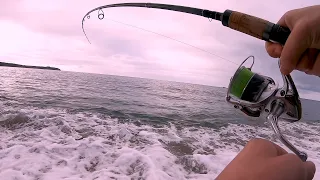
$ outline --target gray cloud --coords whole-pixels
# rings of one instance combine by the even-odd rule
[[[227,61],[232,61],[238,64],[250,55],[254,55],[256,59],[256,65],[254,71],[270,76],[277,80],[281,81],[277,60],[268,56],[264,47],[264,42],[221,25],[221,22],[215,21],[210,22],[207,18],[166,11],[137,8],[112,8],[104,11],[107,17],[151,30],[182,41],[203,49],[209,53],[200,50],[162,37],[136,29],[113,23],[106,19],[102,21],[97,20],[96,13],[92,14],[90,20],[85,20],[85,28],[92,45],[87,42],[81,28],[81,21],[84,14],[91,9],[100,5],[118,2],[98,0],[94,1],[78,1],[74,0],[66,1],[61,0],[32,3],[26,0],[13,1],[9,0],[3,0],[0,12],[0,22],[15,22],[24,28],[13,32],[32,31],[32,33],[26,33],[30,38],[15,40],[7,51],[1,51],[1,57],[17,62],[22,62],[61,66],[70,70],[94,72],[172,80],[222,86],[227,84],[229,79],[237,66]],[[220,11],[230,9],[250,14],[275,22],[288,10],[314,4],[318,4],[318,0],[300,1],[256,1],[250,0],[240,3],[236,0],[216,2],[200,0],[196,2],[187,0],[180,4]],[[320,86],[316,84],[320,79],[294,71],[292,75],[299,89],[304,90],[311,90],[320,92]],[[173,4],[169,0],[161,0],[157,3],[166,3]],[[7,47],[7,42],[2,42],[3,47]],[[14,38],[15,34],[7,34]],[[10,28],[6,32],[12,32]],[[24,41],[23,45],[18,41]]]
[[[113,54],[124,54],[132,56],[141,57],[143,54],[143,49],[138,41],[134,40],[127,39],[122,37],[108,36],[104,36],[104,34],[101,34],[101,37],[97,40],[99,41],[95,41],[94,46],[97,46],[99,55],[104,56],[109,56]]]

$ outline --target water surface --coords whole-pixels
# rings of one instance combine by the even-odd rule
[[[148,179],[152,180],[207,179],[214,179],[242,148],[249,139],[256,137],[265,138],[275,142],[282,146],[274,136],[272,131],[263,120],[249,120],[243,115],[236,112],[225,100],[226,89],[214,87],[174,82],[125,77],[82,73],[1,67],[0,100],[0,176],[7,180],[60,179],[72,180],[77,179]],[[320,168],[319,109],[320,105],[318,101],[303,100],[303,121],[294,124],[281,123],[284,133],[292,143],[308,153],[310,159]],[[320,178],[320,174],[316,173],[316,178]]]

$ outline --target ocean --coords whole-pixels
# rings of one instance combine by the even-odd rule
[[[0,98],[0,176],[2,180],[76,180],[80,179],[91,180],[201,180],[214,179],[237,154],[250,139],[255,137],[268,139],[280,145],[289,151],[275,137],[272,130],[264,120],[250,119],[239,113],[230,105],[225,102],[226,89],[201,85],[137,78],[73,72],[1,67]],[[320,102],[303,99],[303,120],[296,123],[280,123],[281,129],[289,140],[300,149],[308,153],[309,158],[320,168],[320,112],[317,108]],[[316,172],[315,179],[320,179],[320,173]]]

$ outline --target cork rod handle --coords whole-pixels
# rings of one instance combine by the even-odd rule
[[[267,41],[271,41],[279,43],[283,45],[284,45],[287,39],[290,34],[290,29],[286,27],[281,26],[277,24],[272,23],[266,20],[253,16],[239,12],[230,10],[226,10],[223,14],[221,19],[223,25],[235,30],[246,34],[254,37],[260,39]]]

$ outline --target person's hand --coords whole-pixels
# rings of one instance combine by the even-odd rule
[[[276,58],[280,58],[280,69],[281,73],[286,75],[290,73],[295,69],[304,72],[308,74],[320,76],[320,5],[315,5],[317,6],[312,6],[293,10],[289,11],[282,16],[277,24],[287,27],[292,31],[288,38],[285,45],[283,47],[280,45],[275,43],[267,42],[265,46],[268,53],[271,57]]]
[[[296,154],[289,154],[283,149],[277,145],[269,141],[261,139],[255,139],[248,142],[248,143],[244,148],[222,172],[215,180],[312,180],[314,176],[316,169],[314,163],[308,161],[304,163]]]

